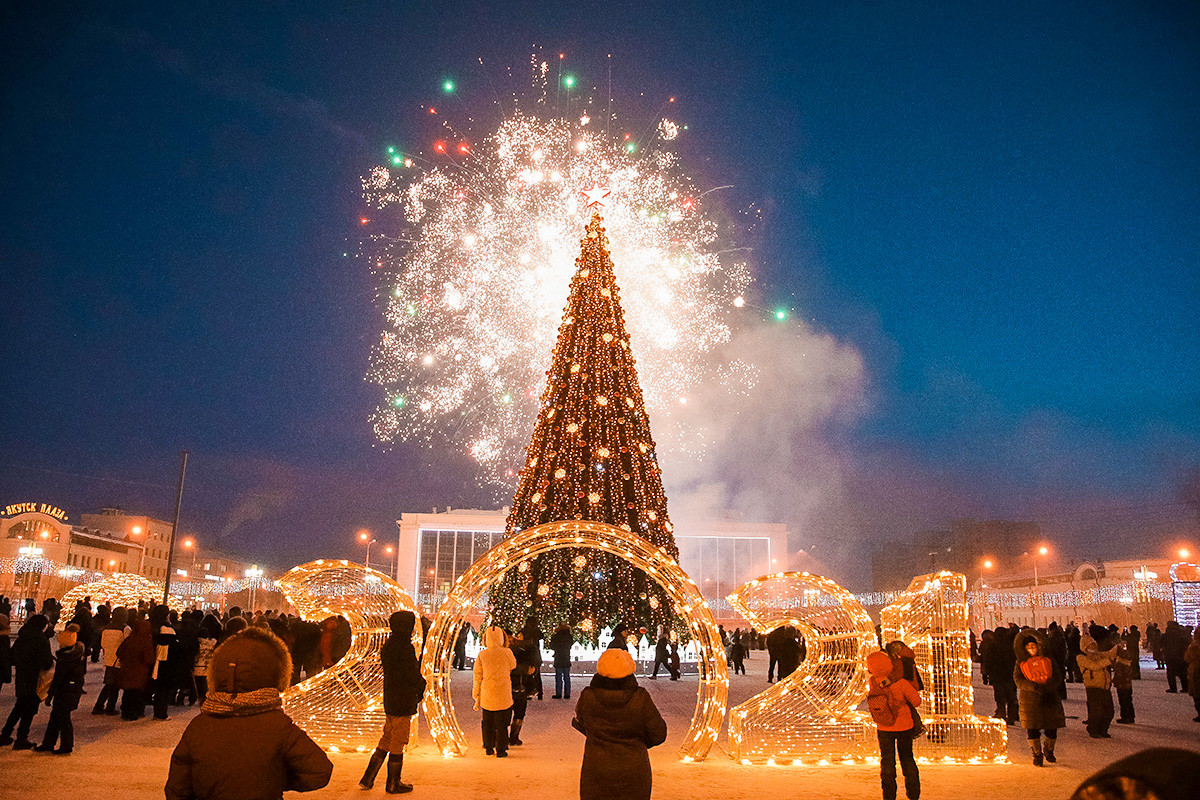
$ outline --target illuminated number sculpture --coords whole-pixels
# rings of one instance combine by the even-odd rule
[[[445,756],[464,755],[469,745],[457,720],[450,694],[450,667],[454,641],[465,618],[473,613],[485,592],[509,569],[540,554],[565,548],[595,549],[622,557],[662,586],[678,614],[686,620],[690,633],[699,646],[699,695],[692,723],[679,752],[685,761],[702,760],[716,740],[723,722],[728,688],[727,664],[719,633],[710,610],[696,586],[675,561],[647,541],[608,524],[583,521],[550,522],[517,533],[497,545],[475,562],[455,583],[438,612],[428,636],[422,669],[428,683],[423,706],[435,742]]]
[[[877,754],[873,724],[869,715],[855,710],[867,693],[869,677],[865,664],[867,654],[877,649],[876,628],[858,600],[835,582],[809,573],[779,573],[749,581],[728,597],[732,605],[759,632],[792,625],[804,638],[808,653],[795,672],[730,711],[729,744],[731,757],[744,763],[818,763],[862,759]]]
[[[380,648],[390,635],[389,616],[397,610],[410,610],[419,618],[413,632],[413,646],[418,655],[421,648],[420,613],[408,593],[385,574],[344,560],[319,560],[295,567],[277,581],[279,588],[304,619],[316,622],[338,615],[345,617],[351,628],[351,645],[345,656],[331,667],[289,688],[283,695],[285,711],[320,745],[332,751],[374,749],[382,732],[385,716],[382,702],[383,672],[379,657]],[[417,718],[414,714],[409,748],[415,747]]]
[[[117,573],[97,582],[78,585],[66,593],[60,601],[64,609],[72,609],[77,601],[90,596],[92,604],[110,603],[112,607],[123,606],[135,608],[141,600],[156,604],[161,603],[163,592],[163,583],[151,581],[141,575],[126,573]],[[171,594],[168,598],[168,607],[177,612],[187,610],[184,601]],[[70,619],[65,614],[63,619]]]
[[[1007,733],[1003,721],[975,715],[973,707],[972,668],[970,657],[965,575],[944,571],[915,578],[896,601],[882,610],[882,629],[884,643],[899,639],[913,649],[924,683],[920,713],[928,729],[926,736],[916,739],[914,750],[918,758],[953,763],[1007,762]]]

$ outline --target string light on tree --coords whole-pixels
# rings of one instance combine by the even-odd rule
[[[624,318],[605,231],[600,214],[594,212],[585,232],[541,400],[541,406],[505,527],[508,538],[530,527],[558,520],[587,520],[608,523],[663,549],[675,561],[677,552],[656,454]],[[531,613],[545,632],[562,620],[593,620],[596,630],[621,623],[648,623],[651,629],[671,623],[671,612],[659,588],[626,562],[600,553],[590,556],[589,575],[578,568],[579,552],[554,552],[527,563],[528,570],[516,570],[495,586],[491,594],[497,621],[516,630]],[[590,207],[602,205],[610,190],[594,187],[583,192]]]

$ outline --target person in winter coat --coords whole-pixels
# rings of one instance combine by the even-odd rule
[[[1087,728],[1090,738],[1111,738],[1108,730],[1114,715],[1114,710],[1111,686],[1111,666],[1115,659],[1118,647],[1115,645],[1107,651],[1101,651],[1095,639],[1090,636],[1082,636],[1081,641],[1082,652],[1077,659],[1082,675],[1085,689],[1088,715]]]
[[[40,614],[34,614],[27,619],[18,632],[16,640],[12,645],[11,652],[15,675],[15,700],[14,705],[0,733],[0,746],[12,744],[14,750],[32,749],[34,745],[28,738],[30,727],[39,707],[38,684],[40,673],[55,665],[49,642],[44,632],[48,624],[47,618]],[[17,734],[15,744],[12,736],[15,726]]]
[[[1016,686],[1012,679],[1015,664],[1014,649],[1014,634],[1008,627],[999,627],[994,630],[991,646],[981,652],[981,658],[989,674],[997,707],[994,716],[1005,720],[1008,725],[1017,725],[1019,718],[1019,706]]]
[[[665,669],[674,677],[674,673],[670,666],[670,642],[666,630],[663,628],[656,643],[655,652],[655,660],[650,680],[656,680],[660,665]]]
[[[525,628],[515,636],[509,638],[509,646],[516,660],[517,666],[511,673],[512,717],[509,732],[509,744],[514,746],[523,744],[519,736],[526,717],[529,699],[538,691],[535,676],[538,671],[536,641],[527,639]]]
[[[192,673],[198,701],[202,704],[207,697],[208,677],[208,669],[212,654],[217,646],[221,631],[221,625],[214,615],[208,613],[200,622],[197,641],[197,650],[193,664]]]
[[[1070,800],[1195,800],[1196,775],[1200,773],[1200,754],[1192,750],[1169,748],[1150,748],[1112,763],[1087,778],[1071,795]]]
[[[168,708],[176,693],[176,674],[173,668],[178,659],[178,639],[175,629],[170,623],[170,608],[161,604],[151,607],[148,617],[155,649],[155,661],[151,668],[149,686],[153,693],[154,719],[164,720],[168,718]]]
[[[512,650],[507,647],[507,636],[504,630],[498,627],[488,627],[484,635],[485,648],[476,658],[473,669],[473,697],[475,710],[482,710],[482,736],[485,753],[500,758],[507,756],[509,733],[508,729],[512,714],[513,698],[512,693],[511,674],[517,667],[517,662]]]
[[[797,638],[797,633],[794,627],[785,626],[785,634],[777,641],[777,657],[778,669],[777,678],[781,680],[791,675],[797,669],[802,658],[802,650]]]
[[[383,695],[385,718],[383,733],[359,784],[364,790],[373,788],[376,775],[386,759],[387,767],[386,793],[393,794],[411,792],[413,786],[402,782],[403,752],[409,741],[412,721],[417,712],[426,686],[412,641],[416,618],[414,612],[402,610],[393,613],[389,619],[391,634],[380,650],[380,659],[384,674],[384,686]]]
[[[469,636],[472,630],[472,625],[468,622],[464,622],[457,633],[455,640],[451,668],[461,671],[466,670],[466,649]]]
[[[151,671],[156,663],[156,652],[150,624],[139,612],[129,622],[130,633],[124,638],[116,652],[120,667],[117,679],[118,687],[122,690],[121,709],[121,719],[128,721],[139,719],[144,715],[147,702]]]
[[[1187,666],[1187,672],[1189,683],[1189,692],[1192,697],[1197,715],[1193,721],[1200,722],[1200,625],[1193,632],[1192,640],[1185,652],[1185,662]]]
[[[101,640],[103,631],[111,621],[111,606],[107,603],[103,603],[98,606],[92,621],[93,627],[88,644],[88,648],[92,663],[98,663],[102,645]]]
[[[7,599],[2,599],[0,603],[0,690],[7,683],[12,682],[12,667],[10,646],[11,610],[11,605]]]
[[[1141,680],[1140,664],[1141,642],[1141,633],[1137,625],[1131,625],[1123,638],[1128,657],[1131,663],[1132,680]]]
[[[105,670],[103,680],[103,687],[97,697],[92,713],[115,715],[117,711],[119,664],[117,657],[117,651],[124,638],[128,611],[125,606],[118,606],[112,613],[105,627],[100,633],[100,642],[99,649],[103,650]]]
[[[1055,749],[1058,729],[1065,728],[1065,718],[1059,686],[1064,685],[1064,671],[1058,662],[1047,655],[1049,643],[1041,633],[1031,628],[1018,633],[1014,641],[1014,651],[1016,659],[1013,676],[1018,695],[1020,725],[1026,732],[1035,766],[1043,766],[1043,760],[1056,763]]]
[[[41,744],[33,749],[39,752],[52,752],[60,756],[72,753],[74,740],[71,713],[77,708],[82,695],[86,671],[86,659],[87,651],[83,643],[77,640],[81,629],[74,623],[70,623],[58,636],[59,649],[56,656],[55,669],[45,703],[51,706],[49,721]],[[61,738],[61,745],[55,749]]]
[[[551,699],[569,699],[571,694],[571,650],[574,643],[574,638],[569,625],[564,622],[559,624],[549,642],[553,655],[553,664],[555,671],[555,693]]]
[[[312,791],[327,786],[334,767],[324,751],[283,712],[280,692],[289,686],[292,669],[290,655],[285,644],[266,628],[251,627],[226,639],[214,651],[209,671],[210,687],[200,713],[189,723],[171,756],[169,772],[165,788],[165,800],[218,800],[222,798],[260,798],[264,800],[281,800],[284,791]]]
[[[1166,666],[1168,688],[1167,693],[1177,693],[1177,679],[1182,693],[1188,693],[1188,680],[1185,657],[1186,650],[1189,644],[1189,638],[1185,630],[1175,620],[1168,622],[1162,637],[1163,658]]]
[[[663,744],[667,735],[667,726],[648,692],[636,683],[634,659],[626,650],[609,648],[598,659],[596,675],[580,695],[571,725],[585,735],[586,739],[580,777],[580,800],[650,800],[652,787],[652,775],[648,749]]]
[[[883,800],[894,800],[897,796],[897,775],[896,760],[898,755],[904,779],[906,795],[910,800],[917,800],[920,795],[920,780],[918,768],[913,753],[913,710],[921,705],[920,694],[908,679],[893,679],[895,661],[885,652],[873,652],[867,658],[867,666],[870,674],[868,706],[876,725],[880,752],[880,772]]]
[[[619,623],[613,630],[612,639],[607,647],[609,649],[618,648],[628,651],[628,642],[627,638],[629,634],[628,626],[623,623]]]

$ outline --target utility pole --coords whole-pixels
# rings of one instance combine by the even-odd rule
[[[168,550],[168,556],[164,583],[163,604],[168,604],[169,591],[172,577],[174,555],[176,543],[188,456],[188,451],[184,450],[181,454],[181,462],[171,538]]]

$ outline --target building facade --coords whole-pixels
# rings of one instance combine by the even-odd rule
[[[443,512],[403,513],[399,521],[394,577],[422,605],[434,610],[441,603],[453,584],[475,561],[503,539],[508,509],[487,510],[446,508]],[[738,619],[725,598],[747,580],[789,568],[786,525],[717,520],[692,522],[675,520],[675,538],[680,554],[679,564],[696,583],[718,619]]]

